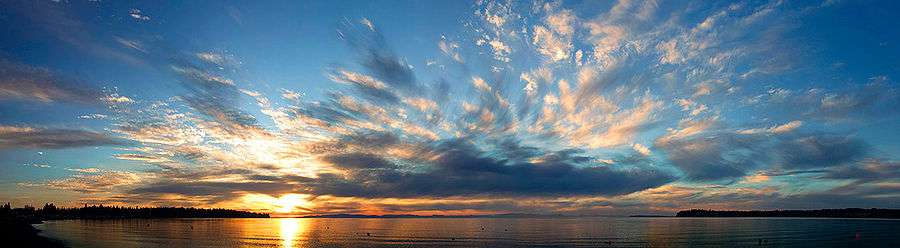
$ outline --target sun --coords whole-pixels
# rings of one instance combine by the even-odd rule
[[[234,203],[238,206],[243,206],[244,208],[259,209],[265,209],[280,214],[288,214],[296,212],[299,208],[302,211],[307,211],[312,207],[312,203],[309,201],[310,195],[302,194],[287,194],[276,197],[272,195],[256,193],[251,193],[243,196],[240,203]]]
[[[278,213],[289,213],[293,212],[299,206],[304,206],[308,204],[308,202],[303,195],[297,194],[287,194],[282,196],[276,200],[275,204],[278,208],[274,210]]]

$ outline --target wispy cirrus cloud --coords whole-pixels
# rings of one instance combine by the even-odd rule
[[[40,128],[24,126],[0,126],[0,149],[58,149],[84,147],[105,146],[111,146],[123,145],[124,141],[106,134],[87,130],[75,129],[66,129]]]
[[[44,103],[51,103],[55,102],[66,103],[91,104],[99,104],[103,94],[98,90],[81,82],[59,76],[43,68],[34,67],[10,61],[4,59],[0,59],[0,100],[11,100]]]
[[[102,170],[89,170],[85,171],[79,171],[76,175],[64,179],[48,181],[47,185],[52,188],[64,190],[68,190],[85,193],[96,193],[107,192],[117,187],[132,185],[138,182],[141,177],[137,174],[131,172]]]
[[[106,30],[97,27],[93,21],[71,10],[71,8],[86,7],[96,8],[99,2],[86,2],[81,3],[71,2],[33,1],[12,0],[4,3],[8,11],[6,17],[10,27],[24,27],[28,36],[33,37],[48,36],[80,53],[95,55],[105,58],[136,65],[141,65],[145,64],[140,58],[118,49],[110,44],[113,39],[105,39]],[[139,12],[130,14],[138,14],[140,19],[149,18]]]

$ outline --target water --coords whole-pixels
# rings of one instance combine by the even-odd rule
[[[51,221],[36,225],[45,236],[62,240],[72,247],[122,248],[135,247],[428,247],[443,246],[466,247],[526,247],[541,246],[564,247],[900,247],[900,220],[857,219],[767,218],[475,218],[453,219],[428,218],[416,219],[273,219],[183,219],[73,220]]]

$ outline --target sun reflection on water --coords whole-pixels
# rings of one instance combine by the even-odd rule
[[[280,236],[282,240],[282,247],[298,247],[295,243],[297,241],[296,239],[302,231],[306,230],[306,222],[300,219],[290,218],[283,218],[279,220],[280,228]]]

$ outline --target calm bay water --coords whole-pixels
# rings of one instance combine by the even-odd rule
[[[541,246],[582,247],[900,247],[900,220],[855,219],[769,218],[476,218],[454,219],[429,218],[413,219],[309,219],[274,218],[270,219],[184,219],[74,220],[50,221],[37,225],[43,235],[64,241],[71,247],[123,248],[134,247],[398,247],[427,247],[444,246],[467,247],[518,247]]]

